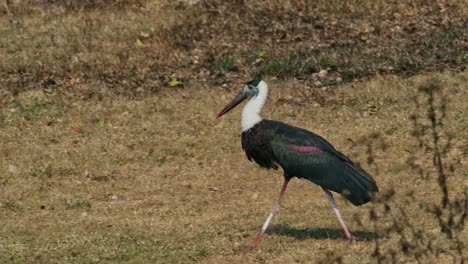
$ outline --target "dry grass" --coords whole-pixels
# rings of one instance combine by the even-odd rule
[[[463,0],[398,2],[392,1],[263,1],[157,1],[96,1],[8,0],[0,3],[0,140],[0,263],[114,263],[259,262],[263,263],[324,262],[368,263],[377,261],[372,255],[377,241],[382,251],[397,250],[397,261],[408,261],[408,256],[399,252],[401,245],[397,234],[388,231],[393,222],[382,211],[382,204],[371,204],[357,208],[340,198],[338,202],[351,229],[361,240],[351,244],[345,241],[333,212],[319,188],[308,182],[296,180],[291,182],[285,204],[257,251],[247,254],[243,251],[252,241],[274,202],[282,180],[281,172],[263,170],[246,160],[240,146],[239,109],[216,123],[214,116],[231,98],[239,87],[253,75],[265,75],[273,92],[263,116],[303,127],[322,135],[374,174],[383,193],[395,189],[397,194],[388,202],[393,206],[404,204],[409,219],[425,227],[437,253],[423,257],[426,262],[450,262],[454,250],[440,231],[436,219],[428,217],[418,204],[407,204],[409,192],[424,201],[438,200],[440,196],[435,180],[421,178],[407,161],[418,153],[417,164],[429,172],[433,171],[430,153],[423,152],[413,136],[411,116],[417,109],[412,99],[418,86],[433,77],[440,81],[449,100],[444,130],[454,137],[454,144],[447,154],[448,160],[459,161],[455,176],[449,179],[450,194],[457,195],[467,191],[466,138],[467,122],[467,10]],[[173,73],[184,84],[171,88],[170,77]],[[371,208],[377,212],[379,221],[370,221]],[[325,68],[329,74],[319,78],[315,72]],[[320,90],[317,86],[337,88]]]
[[[390,219],[379,220],[376,231],[368,217],[369,205],[357,208],[339,199],[339,203],[351,229],[364,240],[350,244],[345,241],[333,212],[319,188],[308,182],[297,180],[292,181],[284,206],[257,251],[246,255],[243,250],[253,239],[272,206],[282,180],[281,172],[266,171],[247,161],[240,148],[239,113],[235,111],[219,122],[214,122],[214,115],[234,94],[220,89],[195,85],[180,89],[164,89],[157,95],[138,100],[116,97],[77,102],[57,93],[30,91],[11,98],[1,112],[2,125],[0,131],[1,170],[0,187],[0,262],[86,263],[93,262],[137,262],[177,263],[195,261],[209,263],[232,262],[313,262],[337,256],[347,263],[371,263],[374,241],[378,237],[384,249],[398,247],[398,240],[384,235]],[[272,94],[263,116],[308,128],[326,137],[340,149],[360,162],[374,174],[383,192],[394,187],[398,191],[392,203],[398,204],[407,192],[415,192],[418,199],[439,199],[435,186],[413,174],[405,161],[417,144],[411,137],[409,115],[415,108],[409,95],[417,93],[415,87],[428,78],[423,76],[404,80],[392,77],[346,86],[333,92],[319,92],[305,88],[298,82],[271,82]],[[449,156],[457,158],[466,146],[466,117],[468,96],[465,86],[467,74],[437,74],[450,100],[446,129],[455,134],[457,142]],[[434,219],[419,219],[423,215],[416,204],[408,207],[409,216],[432,228],[427,231],[443,240]],[[374,142],[374,163],[366,165],[366,148],[362,140],[376,133],[381,134],[379,141]],[[466,188],[467,165],[463,163],[451,185],[452,191],[459,192]],[[450,261],[442,242],[438,262]],[[363,226],[352,220],[354,215],[360,215]],[[352,139],[359,144],[354,148],[348,139]]]
[[[26,1],[7,1],[7,5],[0,5],[0,33],[4,36],[0,40],[0,84],[13,94],[30,89],[63,87],[72,83],[101,88],[78,91],[83,98],[106,96],[110,92],[131,97],[157,93],[161,87],[167,85],[170,76],[174,73],[186,83],[195,80],[215,85],[228,84],[237,79],[248,79],[255,75],[283,78],[296,77],[309,86],[330,86],[369,76],[389,74],[411,75],[422,71],[463,70],[467,62],[468,12],[464,0],[436,1],[412,1],[405,3],[382,1],[239,1],[142,1],[76,1]],[[327,78],[317,79],[316,73],[324,68],[330,72]]]

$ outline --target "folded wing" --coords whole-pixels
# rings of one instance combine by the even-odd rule
[[[275,160],[284,170],[289,177],[295,177],[307,179],[326,189],[337,192],[343,195],[352,203],[356,205],[360,205],[368,202],[371,198],[370,193],[377,192],[378,190],[375,180],[365,171],[344,155],[336,150],[331,144],[321,137],[309,131],[287,125],[280,122],[281,126],[276,125],[276,129],[272,131],[272,138],[271,147]]]

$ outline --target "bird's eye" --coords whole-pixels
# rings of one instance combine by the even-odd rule
[[[248,85],[248,89],[250,89],[250,90],[254,88],[253,85]]]

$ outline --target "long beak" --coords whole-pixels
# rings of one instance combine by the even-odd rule
[[[226,105],[224,109],[219,112],[216,116],[216,118],[220,118],[220,117],[228,112],[240,103],[247,98],[247,94],[242,91],[230,102],[230,103]]]

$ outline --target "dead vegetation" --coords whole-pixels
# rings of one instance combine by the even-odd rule
[[[398,248],[387,248],[381,245],[389,242],[376,240],[374,255],[378,263],[415,261],[419,263],[432,262],[429,260],[446,255],[443,259],[447,261],[451,258],[452,263],[465,263],[468,257],[466,250],[465,225],[468,215],[468,190],[466,184],[461,188],[456,188],[460,175],[458,170],[463,167],[464,160],[468,154],[466,146],[459,149],[454,147],[460,143],[457,134],[446,127],[448,116],[447,108],[451,105],[447,94],[447,90],[440,81],[434,78],[429,78],[418,86],[418,92],[412,97],[415,108],[409,118],[413,123],[413,129],[411,133],[414,138],[412,145],[413,150],[407,158],[407,164],[422,184],[414,187],[405,193],[403,199],[396,201],[392,199],[398,189],[387,190],[377,201],[378,206],[370,211],[370,216],[376,227],[384,218],[391,219],[391,223],[385,230],[387,236],[395,235],[398,239]],[[417,205],[426,218],[434,220],[430,222],[422,222],[418,219],[410,218],[411,211],[407,208],[413,204]],[[433,196],[427,199],[421,199],[418,194],[427,192],[428,186],[432,186]]]
[[[173,263],[201,262],[205,263],[248,262],[272,263],[313,262],[372,263],[378,262],[463,263],[467,258],[466,199],[467,111],[467,7],[462,0],[432,1],[232,1],[25,1],[7,0],[0,5],[0,156],[0,263],[91,263],[98,262]],[[303,181],[293,180],[281,211],[256,252],[247,255],[242,251],[252,240],[274,201],[281,183],[281,174],[263,170],[246,160],[240,148],[238,111],[217,122],[213,116],[231,97],[241,83],[261,74],[270,83],[272,93],[263,117],[279,120],[309,129],[323,136],[374,174],[382,191],[376,203],[354,208],[343,200],[338,201],[351,230],[361,239],[350,245],[345,241],[331,209],[317,187]]]
[[[417,237],[410,234],[406,238],[410,243],[406,253],[402,250],[399,235],[390,229],[396,223],[385,213],[385,202],[393,209],[404,234],[408,232],[406,220],[414,224],[425,238],[429,237],[436,254],[425,255],[422,262],[452,263],[452,256],[456,251],[431,212],[421,208],[421,204],[439,204],[441,196],[432,168],[431,154],[418,149],[418,142],[413,139],[410,113],[425,113],[425,107],[418,111],[412,97],[426,77],[415,77],[410,79],[384,78],[344,87],[333,92],[321,91],[308,94],[299,82],[275,82],[271,80],[272,94],[263,116],[304,127],[321,134],[354,159],[360,161],[376,178],[384,195],[394,189],[394,195],[384,202],[356,208],[339,198],[338,202],[351,230],[361,239],[351,244],[344,240],[340,227],[319,188],[301,180],[293,180],[283,208],[256,252],[249,254],[243,253],[244,248],[251,242],[268,212],[281,184],[281,174],[260,169],[246,160],[239,146],[239,112],[234,112],[217,124],[212,116],[234,95],[218,88],[217,93],[200,86],[192,86],[174,90],[164,90],[158,95],[136,100],[115,96],[98,100],[76,101],[57,93],[49,93],[39,90],[20,93],[1,110],[0,148],[1,154],[0,206],[0,262],[45,262],[50,263],[127,262],[176,263],[194,261],[209,263],[238,262],[311,262],[336,260],[365,263],[374,263],[376,242],[383,262],[394,256],[399,260],[411,259]],[[445,155],[447,162],[458,161],[457,174],[448,174],[448,187],[451,202],[459,200],[466,191],[466,117],[466,74],[445,74],[435,76],[445,88],[450,102],[446,107],[444,130],[453,135],[451,150]],[[414,155],[418,156],[417,164],[430,174],[426,180],[414,172],[408,161]],[[467,234],[465,228],[457,231],[456,236],[466,245]],[[377,220],[367,212],[373,207],[376,213]],[[370,149],[373,157],[372,164],[367,164]],[[365,144],[370,138],[372,143],[370,148]],[[406,217],[399,212],[401,207]]]
[[[281,78],[295,77],[302,80],[309,86],[332,86],[359,78],[387,74],[411,75],[421,71],[464,70],[467,62],[467,10],[464,0],[439,1],[411,1],[403,3],[398,1],[228,1],[51,1],[7,1],[0,9],[4,15],[0,32],[4,36],[0,41],[0,84],[12,93],[39,88],[54,88],[79,84],[104,87],[99,91],[79,91],[83,97],[102,96],[108,91],[129,96],[152,94],[169,83],[169,76],[176,74],[183,82],[200,81],[215,85],[229,84],[237,79],[245,79],[260,75]],[[327,76],[318,76],[319,70],[327,70]]]

